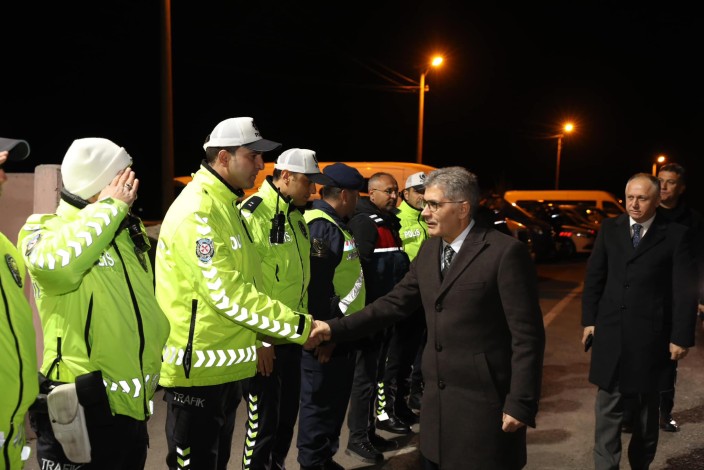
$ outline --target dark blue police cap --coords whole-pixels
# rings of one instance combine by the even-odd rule
[[[360,174],[358,170],[343,163],[339,162],[327,166],[323,169],[323,174],[331,179],[332,183],[327,186],[338,187],[343,189],[358,190],[364,190],[364,177]]]

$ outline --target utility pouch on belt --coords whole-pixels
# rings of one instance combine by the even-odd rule
[[[47,397],[50,421],[56,438],[60,443],[67,457],[72,461],[78,463],[87,463],[91,461],[91,454],[90,433],[100,432],[100,427],[111,425],[113,419],[101,371],[95,371],[76,377],[75,383],[59,385],[51,390]]]
[[[78,463],[87,463],[91,461],[91,447],[83,408],[79,402],[75,382],[57,386],[47,396],[48,411],[51,424],[55,437],[62,447],[67,457],[72,461]]]

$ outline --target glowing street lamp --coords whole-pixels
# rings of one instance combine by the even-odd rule
[[[424,109],[424,95],[427,90],[426,88],[425,79],[427,74],[431,69],[431,67],[437,67],[441,65],[443,61],[443,57],[439,56],[435,56],[427,67],[422,72],[420,77],[419,94],[419,110],[418,125],[417,148],[417,163],[422,163],[423,143],[423,131]]]
[[[553,136],[558,138],[557,145],[557,160],[556,165],[555,186],[555,190],[559,189],[559,181],[560,169],[561,157],[562,139],[564,135],[573,132],[574,128],[574,124],[570,122],[566,122],[563,127],[563,132],[555,136]]]
[[[664,155],[659,155],[655,161],[652,166],[652,176],[657,176],[657,174],[658,164],[662,165],[667,159],[668,158]]]

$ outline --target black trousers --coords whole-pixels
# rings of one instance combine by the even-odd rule
[[[122,415],[114,415],[111,424],[100,427],[99,432],[90,431],[91,453],[91,462],[86,464],[75,464],[66,457],[60,444],[55,438],[48,414],[44,412],[30,412],[30,420],[31,426],[37,436],[36,445],[36,451],[39,468],[78,468],[82,470],[103,469],[111,470],[134,469],[139,470],[145,468],[146,459],[149,440],[146,421],[141,421]]]
[[[267,377],[259,374],[243,382],[244,396],[248,406],[248,416],[243,454],[243,469],[283,469],[292,440],[299,407],[301,380],[301,346],[295,344],[275,345],[275,357],[273,373]]]
[[[677,373],[677,366],[679,361],[669,361],[668,365],[664,371],[661,381],[660,404],[660,418],[664,421],[670,421],[672,412],[674,406],[675,388]]]
[[[387,412],[393,413],[396,400],[403,401],[405,396],[410,393],[411,376],[425,327],[425,319],[423,310],[419,309],[413,315],[394,324],[391,331],[388,350],[383,372],[383,384],[385,391],[386,404],[385,408]]]
[[[628,458],[632,469],[641,470],[648,469],[654,458],[657,448],[659,429],[659,395],[657,391],[638,394],[621,394],[617,389],[610,391],[598,388],[595,410],[596,419],[595,432],[594,461],[596,470],[618,470],[621,457],[621,427],[624,415],[624,410],[629,410],[632,418],[633,431],[628,449]]]
[[[207,386],[165,388],[164,399],[167,404],[167,412],[165,428],[168,451],[166,461],[169,470],[179,470],[186,467],[192,470],[226,470],[230,457],[236,410],[242,396],[241,382],[237,381],[219,385]],[[185,465],[190,461],[190,466]]]
[[[390,336],[390,330],[384,330],[369,340],[359,343],[360,347],[356,353],[354,375],[351,392],[347,422],[349,433],[349,442],[361,442],[369,439],[370,435],[375,432],[375,421],[376,415],[375,404],[377,397],[377,383],[383,379],[384,361]]]
[[[302,467],[322,465],[330,461],[339,448],[339,438],[350,396],[350,390],[354,368],[354,354],[351,353],[332,357],[328,363],[321,364],[311,351],[303,350],[301,362],[301,391],[297,441],[298,455],[297,460]]]

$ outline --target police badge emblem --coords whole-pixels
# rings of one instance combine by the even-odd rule
[[[12,276],[18,287],[22,288],[22,277],[20,274],[19,268],[14,258],[10,254],[6,254],[5,259],[9,270]]]
[[[207,238],[203,238],[196,241],[196,255],[201,262],[209,262],[214,255],[214,245],[212,239]]]

